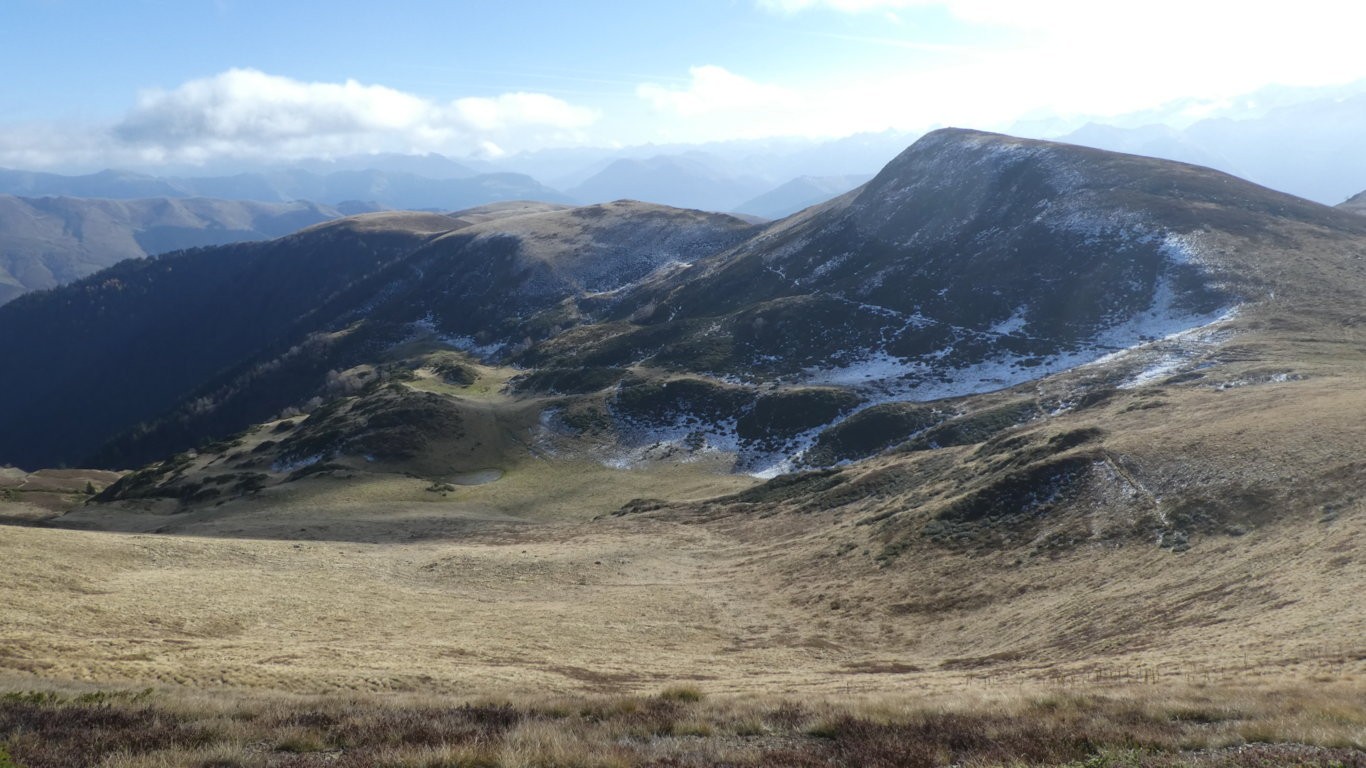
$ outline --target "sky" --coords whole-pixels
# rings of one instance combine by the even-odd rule
[[[1025,121],[1069,123],[1141,113],[1174,124],[1217,113],[1230,101],[1268,86],[1327,87],[1366,81],[1366,58],[1358,55],[1366,4],[1327,0],[1285,2],[1170,0],[634,0],[525,1],[348,0],[0,0],[0,166],[65,171],[398,152],[493,158],[550,147],[691,143],[776,137],[832,138],[888,130],[915,132],[947,124],[1001,131]]]

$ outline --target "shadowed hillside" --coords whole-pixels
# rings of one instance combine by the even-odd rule
[[[83,199],[64,197],[23,198],[0,195],[0,304],[28,291],[48,289],[77,280],[123,260],[189,248],[275,238],[344,215],[338,209],[306,202],[260,203],[194,198],[160,198],[129,200]]]

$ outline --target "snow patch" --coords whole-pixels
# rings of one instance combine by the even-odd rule
[[[1307,378],[1304,374],[1289,372],[1281,372],[1273,374],[1218,382],[1207,386],[1217,391],[1224,391],[1237,388],[1272,383],[1283,383],[1303,380]]]
[[[488,361],[495,358],[507,348],[508,344],[503,342],[495,342],[481,345],[473,337],[467,336],[438,335],[438,340],[442,343],[455,349],[472,354],[482,361]]]
[[[1008,335],[1022,330],[1025,326],[1027,321],[1026,314],[1026,307],[1022,306],[1016,309],[1009,318],[996,324],[989,329],[989,333],[997,335]]]
[[[271,465],[272,471],[283,473],[291,473],[296,471],[316,464],[323,460],[324,454],[320,453],[292,461],[278,460]]]
[[[998,349],[983,359],[966,358],[954,348],[966,339],[992,341],[1007,337],[1020,340],[1028,326],[1029,305],[1018,306],[1007,318],[983,329],[953,327],[958,339],[934,352],[911,359],[893,355],[881,344],[862,351],[850,350],[850,358],[805,369],[794,383],[811,386],[838,386],[858,390],[865,401],[854,413],[892,401],[926,402],[996,391],[1083,366],[1112,365],[1122,378],[1121,388],[1135,388],[1164,379],[1190,366],[1231,335],[1223,326],[1237,315],[1237,306],[1198,313],[1187,308],[1175,285],[1174,272],[1183,267],[1204,265],[1198,236],[1149,228],[1139,216],[1122,211],[1100,214],[1083,210],[1057,211],[1047,214],[1051,223],[1088,237],[1158,248],[1166,265],[1156,282],[1148,308],[1134,314],[1115,312],[1106,327],[1077,343],[1042,356]],[[851,414],[801,434],[760,444],[739,440],[734,417],[716,424],[688,414],[671,414],[663,424],[630,423],[616,417],[623,432],[619,450],[604,460],[608,466],[626,468],[657,459],[688,460],[709,452],[735,455],[735,470],[766,479],[794,470],[814,445],[820,433]],[[892,321],[888,329],[917,327],[939,322],[932,318],[838,297],[861,311]],[[884,333],[884,340],[897,337]]]
[[[1238,315],[1236,306],[1204,324],[1172,333],[1162,338],[1143,342],[1107,355],[1095,361],[1090,365],[1110,365],[1127,369],[1129,373],[1117,387],[1121,389],[1132,389],[1164,379],[1189,368],[1212,347],[1227,341],[1232,334],[1222,327]]]
[[[486,362],[495,358],[507,348],[508,344],[504,342],[496,342],[480,345],[473,337],[466,335],[454,335],[442,333],[437,325],[433,314],[429,311],[421,318],[409,324],[413,331],[404,342],[408,342],[421,338],[433,338],[438,342],[452,349],[466,352]]]
[[[1166,378],[1175,373],[1187,362],[1186,358],[1176,354],[1167,354],[1159,357],[1157,361],[1130,377],[1118,386],[1119,389],[1133,389]]]

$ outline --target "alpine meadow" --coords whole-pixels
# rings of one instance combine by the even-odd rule
[[[1357,14],[1325,2],[1228,18],[1209,3],[1108,6],[1043,0],[1034,8],[973,0],[710,0],[687,9],[593,1],[579,9],[405,2],[281,8],[251,0],[123,7],[20,0],[11,11],[13,91],[0,104],[0,346],[0,768],[773,767],[1366,768],[1366,164],[1366,70],[1337,31],[1300,46],[1308,30],[1353,29]],[[1165,34],[1193,45],[1150,67],[1135,59],[1138,39]],[[77,84],[91,66],[129,97]],[[107,33],[113,62],[83,50]]]

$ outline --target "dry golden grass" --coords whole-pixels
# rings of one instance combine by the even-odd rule
[[[1016,454],[979,454],[977,445],[889,455],[846,469],[849,485],[893,476],[913,479],[822,507],[802,498],[754,504],[705,500],[753,487],[755,480],[725,474],[724,458],[613,471],[587,455],[550,456],[530,438],[536,409],[500,393],[508,372],[480,369],[482,384],[453,390],[423,373],[413,385],[466,399],[472,434],[493,448],[461,459],[469,470],[498,468],[497,481],[433,492],[432,482],[353,467],[353,478],[310,477],[210,506],[185,508],[175,501],[84,506],[61,517],[64,528],[0,527],[0,680],[8,690],[115,684],[164,688],[149,711],[167,715],[162,741],[101,754],[107,765],[312,765],[326,759],[366,765],[900,765],[1096,762],[1100,765],[1259,764],[1255,761],[1357,764],[1340,753],[1228,751],[1247,742],[1287,742],[1340,750],[1361,750],[1366,676],[1366,523],[1366,335],[1337,309],[1293,313],[1287,300],[1310,290],[1306,281],[1242,312],[1229,339],[1206,350],[1204,377],[1116,391],[1108,401],[1030,422],[1010,435],[1030,439],[1095,428],[1101,437],[1083,448],[1101,477],[1011,546],[951,546],[923,535],[927,524]],[[418,739],[347,747],[331,727],[293,717],[313,710],[402,731],[392,718],[492,697],[512,700],[514,716],[478,741]],[[1195,514],[1189,549],[1158,545],[1137,523]],[[1092,368],[1037,383],[1033,396],[1044,402],[1098,374]],[[0,502],[0,517],[29,522],[52,515],[14,498]],[[611,516],[637,496],[677,502],[649,513]],[[468,713],[451,715],[443,728],[471,728]],[[192,472],[218,471],[207,454],[196,459]],[[72,703],[19,703],[49,713]],[[962,735],[985,733],[1012,753]],[[1309,253],[1308,270],[1332,268]]]
[[[116,768],[175,766],[647,766],[751,766],[1114,765],[1359,765],[1366,757],[1366,697],[1360,684],[1308,687],[1099,686],[1087,689],[975,690],[947,696],[891,695],[811,701],[767,696],[726,697],[669,695],[546,697],[470,700],[430,696],[381,695],[302,697],[273,694],[218,694],[171,689],[119,692],[60,688],[0,695],[0,749],[27,768],[80,764]]]
[[[1203,382],[1132,390],[1107,404],[1027,425],[1020,434],[1103,426],[1105,448],[1156,496],[1175,496],[1186,485],[1241,479],[1253,488],[1290,484],[1292,507],[1277,508],[1239,536],[1211,532],[1180,553],[1141,539],[1099,535],[1067,549],[956,551],[915,538],[915,526],[935,513],[935,501],[917,507],[912,492],[871,497],[828,509],[794,511],[787,503],[745,508],[705,505],[611,518],[631,498],[706,499],[755,484],[704,461],[613,471],[588,458],[503,458],[501,479],[435,494],[426,480],[363,472],[350,480],[316,476],[217,505],[184,510],[175,502],[94,505],[66,514],[62,523],[96,530],[4,528],[0,541],[0,669],[51,680],[106,681],[299,691],[428,691],[448,693],[635,692],[696,680],[715,693],[822,695],[903,691],[946,692],[1042,682],[1351,680],[1364,673],[1366,625],[1366,511],[1354,449],[1366,439],[1366,390],[1347,356],[1286,360],[1270,347],[1213,369],[1225,379],[1281,364],[1308,378],[1218,390]],[[1044,522],[1042,531],[1123,528],[1116,508],[1100,499]],[[960,467],[974,467],[973,446],[880,458],[850,471],[867,474],[950,458]],[[895,559],[877,558],[890,541],[909,542]],[[1247,331],[1245,349],[1270,343]],[[960,475],[942,475],[949,496]],[[1130,408],[1158,398],[1162,408]]]
[[[931,692],[1050,681],[1085,683],[1110,679],[1225,682],[1306,678],[1352,679],[1365,671],[1366,608],[1359,597],[1362,516],[1349,514],[1330,525],[1283,524],[1205,543],[1179,555],[1142,542],[1098,545],[1022,562],[1011,552],[970,556],[928,548],[890,569],[857,550],[837,555],[836,542],[866,530],[845,512],[699,523],[634,517],[595,519],[639,490],[632,473],[548,463],[541,474],[524,467],[491,484],[459,488],[446,498],[426,491],[424,480],[390,478],[361,483],[317,479],[211,510],[177,514],[87,509],[74,519],[137,531],[175,525],[177,535],[11,527],[0,538],[0,669],[55,680],[106,681],[301,691],[426,691],[461,693],[640,691],[695,680],[713,693],[832,694],[917,690]],[[713,487],[701,467],[677,466],[651,476],[653,489],[680,498]]]

